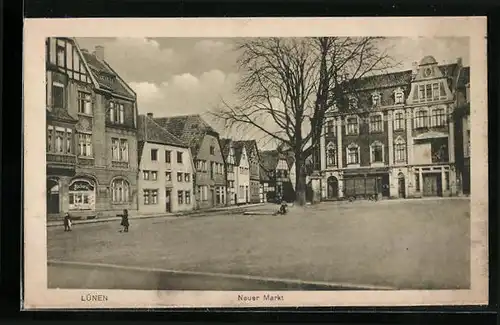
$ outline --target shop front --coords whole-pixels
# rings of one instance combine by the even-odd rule
[[[352,169],[354,170],[345,169],[343,175],[343,182],[344,196],[350,198],[350,197],[359,198],[367,198],[375,196],[380,197],[389,197],[390,193],[389,173],[387,168],[371,168],[369,169]]]
[[[71,181],[69,185],[68,199],[69,203],[69,213],[76,217],[83,216],[95,216],[96,186],[95,182],[93,180],[84,178],[79,178]]]

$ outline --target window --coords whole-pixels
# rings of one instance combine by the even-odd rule
[[[333,120],[329,120],[327,121],[326,130],[326,134],[331,136],[335,136],[336,134],[334,125],[334,121]]]
[[[433,82],[435,83],[430,83],[423,85],[419,85],[418,88],[418,99],[421,101],[430,101],[434,100],[445,99],[446,97],[446,93],[443,82]]]
[[[123,104],[110,101],[109,104],[109,118],[110,122],[120,124],[124,124],[124,106]]]
[[[404,113],[402,112],[396,112],[394,115],[394,129],[397,130],[403,130],[405,127],[404,123],[405,123]]]
[[[128,162],[129,154],[128,155],[129,150],[128,145],[128,140],[124,139],[121,139],[120,142],[120,161]]]
[[[191,198],[190,191],[185,191],[185,204],[191,204]]]
[[[326,148],[326,160],[327,166],[336,166],[337,164],[337,157],[335,145],[331,142],[329,142]]]
[[[186,182],[190,182],[190,174],[189,173],[185,173],[184,176],[185,183]]]
[[[167,150],[165,150],[165,163],[171,163],[171,151]]]
[[[178,163],[182,164],[183,162],[183,153],[181,152],[177,152],[177,163]]]
[[[66,58],[64,42],[60,41],[59,41],[56,48],[56,53],[57,65],[61,67],[65,67],[65,56]]]
[[[67,154],[71,154],[72,152],[72,133],[71,129],[66,129],[66,152]]]
[[[145,205],[151,204],[150,203],[150,190],[145,190],[147,189],[143,190],[143,201]]]
[[[46,151],[48,152],[52,152],[53,148],[53,128],[52,126],[48,126],[47,131],[47,144]]]
[[[158,180],[157,179],[157,171],[151,171],[151,179],[154,181]]]
[[[145,171],[147,170],[143,171],[143,179],[145,180],[149,180],[149,171]]]
[[[52,85],[52,103],[53,107],[59,108],[63,108],[65,107],[64,102],[65,104],[65,90],[64,85],[60,83],[54,82]]]
[[[182,182],[183,180],[183,173],[179,172],[177,174],[177,180],[178,182]]]
[[[439,87],[438,83],[433,83],[432,85],[432,89],[433,99],[435,100],[439,99]]]
[[[115,179],[112,183],[111,189],[112,195],[112,202],[115,203],[125,203],[129,202],[129,184],[126,180],[122,179]]]
[[[113,161],[119,161],[119,139],[115,138],[112,138],[112,157]]]
[[[56,132],[56,146],[55,144],[56,152],[59,153],[63,153],[64,151],[64,141],[63,143],[64,135],[64,131],[60,131],[58,129]]]
[[[158,190],[154,189],[156,190],[151,190],[151,204],[158,204]]]
[[[178,203],[179,205],[183,204],[183,191],[178,191]]]
[[[446,125],[447,119],[444,108],[443,110],[442,108],[439,109],[435,109],[432,111],[431,120],[431,126],[434,127],[438,126],[442,126]]]
[[[404,104],[404,91],[400,88],[399,88],[395,90],[394,94],[395,104]]]
[[[358,164],[359,162],[359,148],[357,145],[353,144],[352,144],[348,146],[347,151],[347,164]]]
[[[92,155],[92,135],[90,134],[86,134],[80,133],[79,136],[79,155],[85,157],[91,157]]]
[[[428,118],[427,111],[423,110],[421,110],[416,112],[414,122],[415,120],[415,128],[423,128],[427,127],[427,122]]]
[[[384,149],[383,144],[377,141],[371,145],[371,163],[380,163],[384,161],[383,159]]]
[[[82,114],[91,115],[92,113],[92,103],[91,94],[86,92],[80,91],[78,91],[78,113]]]
[[[166,181],[171,181],[172,179],[172,173],[167,171],[168,172],[165,172]]]
[[[214,146],[210,146],[210,154],[213,155],[215,154],[215,147]]]
[[[358,118],[356,117],[351,117],[347,118],[347,125],[346,132],[348,135],[351,134],[357,134],[358,132]]]
[[[151,160],[152,161],[157,161],[158,159],[158,149],[151,149],[151,154],[150,152]]]
[[[370,116],[370,132],[382,132],[383,130],[383,122],[382,115],[378,114],[376,115],[374,115]]]
[[[406,145],[404,140],[400,137],[398,137],[395,142],[394,147],[394,159],[396,163],[399,163],[406,162]]]
[[[417,174],[415,176],[415,187],[416,191],[420,191],[420,181],[419,174],[417,171]]]

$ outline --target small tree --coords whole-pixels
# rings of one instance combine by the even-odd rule
[[[268,38],[246,39],[236,45],[236,49],[240,54],[238,62],[241,77],[236,87],[238,101],[236,105],[229,104],[223,100],[222,105],[212,113],[225,122],[226,127],[232,128],[237,127],[240,132],[242,126],[258,130],[267,137],[275,140],[293,152],[296,171],[296,200],[299,205],[305,204],[306,181],[306,171],[305,160],[318,148],[326,111],[349,90],[356,80],[370,74],[380,73],[391,66],[390,58],[381,45],[382,38],[370,37],[353,38],[349,37],[323,37],[319,38]]]

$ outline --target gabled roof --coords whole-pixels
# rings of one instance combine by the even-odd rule
[[[196,114],[197,115],[186,115],[158,118],[154,118],[155,122],[177,137],[183,142],[187,144],[191,149],[193,156],[197,156],[201,144],[203,139],[208,132],[218,134],[215,130],[202,119],[200,115]]]
[[[259,153],[256,140],[240,140],[234,142],[243,145],[244,145],[247,155],[250,157],[254,150],[258,158],[259,154]]]
[[[228,161],[229,151],[230,153],[231,141],[232,141],[231,139],[223,138],[224,139],[220,139],[221,150],[222,154],[223,155],[226,162]]]
[[[138,120],[138,141],[149,142],[168,145],[179,147],[188,148],[188,146],[178,138],[162,127],[157,123],[150,117],[143,115],[139,115]]]
[[[278,164],[279,158],[280,160],[280,155],[277,150],[268,150],[266,151],[261,151],[260,154],[260,159],[261,157],[260,163],[261,167],[267,171],[270,171],[275,170]]]
[[[119,77],[109,65],[106,61],[99,60],[95,54],[91,53],[86,50],[82,50],[81,52],[91,71],[99,85],[100,88],[104,89],[116,94],[128,97],[133,99],[135,95],[128,91],[122,84]]]

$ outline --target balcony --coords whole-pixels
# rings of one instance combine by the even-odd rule
[[[60,169],[71,170],[75,170],[76,164],[76,156],[71,154],[53,153],[46,153],[46,163],[48,168]]]

